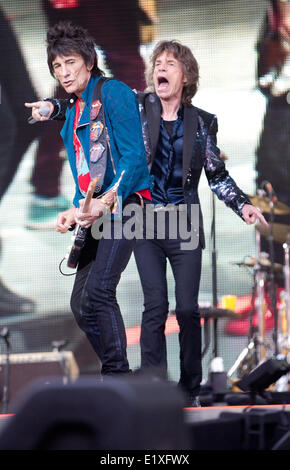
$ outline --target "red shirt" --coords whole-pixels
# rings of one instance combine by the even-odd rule
[[[73,143],[75,151],[76,157],[76,163],[78,178],[78,182],[79,188],[83,196],[85,196],[87,192],[91,179],[89,169],[80,140],[79,139],[76,132],[80,117],[80,113],[79,100],[76,101],[75,116],[73,130]],[[149,189],[144,189],[138,192],[141,196],[151,201],[151,194]]]
[[[151,194],[149,189],[144,189],[142,190],[137,192],[141,195],[141,196],[151,201],[152,199]]]
[[[80,191],[83,196],[86,196],[89,184],[91,180],[90,175],[89,168],[85,156],[83,148],[79,139],[76,132],[77,128],[79,122],[80,114],[79,100],[76,100],[75,115],[73,130],[73,143],[75,151],[76,157],[76,165],[78,177],[78,183]]]

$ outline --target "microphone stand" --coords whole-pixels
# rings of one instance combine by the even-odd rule
[[[63,353],[62,354],[62,350],[67,344],[67,340],[59,340],[61,341],[56,341],[52,342],[52,344],[53,352],[57,352],[58,354],[61,368],[64,374],[63,379],[63,383],[66,384],[69,382],[69,373],[68,368],[66,363],[66,359]]]
[[[10,356],[9,358],[11,346],[10,345],[8,338],[9,338],[9,331],[7,327],[5,327],[1,329],[0,333],[0,337],[4,339],[6,346],[6,359],[4,373],[3,393],[2,404],[2,413],[6,414],[8,410],[9,396],[9,390],[10,368]]]
[[[290,342],[290,267],[289,263],[290,257],[289,258],[290,246],[290,234],[288,234],[285,243],[283,244],[285,260],[284,271],[285,283],[286,305],[286,323],[287,327],[286,338],[286,342],[287,350],[289,350]]]
[[[212,249],[212,292],[213,298],[212,303],[214,308],[216,308],[218,304],[217,295],[217,263],[216,240],[216,223],[215,196],[212,191],[212,222],[211,227]],[[213,353],[214,357],[218,357],[218,350],[217,329],[217,325],[218,319],[214,317],[214,344]]]

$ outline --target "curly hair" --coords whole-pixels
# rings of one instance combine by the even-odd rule
[[[183,88],[182,96],[181,100],[184,105],[191,105],[191,100],[196,93],[198,88],[199,76],[199,66],[190,49],[176,40],[164,40],[157,43],[150,58],[151,67],[148,69],[146,78],[147,86],[147,91],[155,92],[153,78],[155,63],[158,57],[165,51],[173,54],[174,58],[178,60],[181,63],[184,75],[186,77],[187,81]]]
[[[93,38],[88,34],[87,30],[68,21],[62,21],[49,28],[47,35],[47,61],[50,72],[53,77],[55,76],[52,63],[57,56],[67,56],[71,54],[79,54],[83,58],[86,65],[93,65],[91,72],[93,76],[97,76],[104,75],[104,73],[98,66],[98,59]]]

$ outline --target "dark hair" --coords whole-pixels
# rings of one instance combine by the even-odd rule
[[[192,97],[196,94],[198,86],[199,76],[199,67],[197,61],[188,47],[181,44],[179,41],[173,40],[169,41],[165,40],[159,42],[155,47],[151,56],[150,63],[151,61],[151,67],[148,72],[147,77],[148,91],[155,91],[153,79],[155,63],[158,57],[165,51],[172,53],[175,59],[176,59],[181,63],[184,75],[188,82],[184,85],[181,100],[184,105],[190,105]]]
[[[50,72],[52,76],[55,76],[52,63],[57,56],[67,56],[73,53],[77,53],[83,58],[86,65],[93,65],[91,72],[93,76],[105,75],[103,71],[98,68],[98,58],[95,49],[95,45],[93,39],[84,28],[73,24],[69,21],[64,21],[58,23],[51,27],[49,29],[47,33],[47,61]]]

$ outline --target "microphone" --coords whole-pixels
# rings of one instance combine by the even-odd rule
[[[266,191],[270,198],[273,202],[277,202],[278,200],[277,196],[270,182],[268,181],[263,181],[261,185],[262,187]]]
[[[49,106],[45,105],[41,105],[39,108],[39,113],[40,115],[45,117],[49,115],[51,111]],[[29,124],[33,124],[37,122],[39,122],[31,116],[28,118],[28,122]]]

